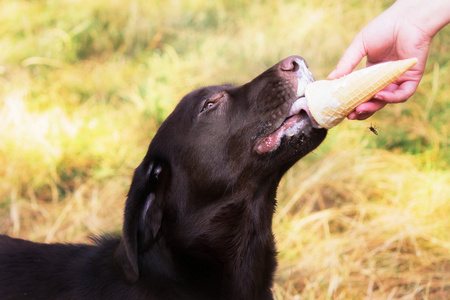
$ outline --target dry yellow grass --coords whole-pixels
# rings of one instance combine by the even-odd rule
[[[449,176],[446,172],[423,172],[417,168],[417,157],[402,157],[379,149],[363,151],[362,146],[351,149],[346,148],[344,153],[334,151],[305,169],[299,168],[289,173],[283,184],[296,186],[293,191],[285,195],[285,202],[281,204],[275,222],[276,235],[280,251],[279,287],[281,299],[403,299],[444,299],[449,292],[450,272],[449,255],[450,251],[448,214]]]

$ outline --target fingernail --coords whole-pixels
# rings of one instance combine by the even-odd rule
[[[376,96],[375,94],[373,98],[379,100],[384,100],[383,97],[379,96],[381,95],[376,94]]]
[[[336,72],[336,70],[334,70],[328,75],[327,79],[329,79],[333,78]]]
[[[350,120],[355,120],[356,118],[356,114],[352,113],[351,113],[346,117]]]

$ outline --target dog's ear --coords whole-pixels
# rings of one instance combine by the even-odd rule
[[[115,263],[121,273],[123,278],[126,282],[133,283],[139,279],[138,254],[144,252],[149,249],[157,237],[158,233],[160,229],[163,216],[163,209],[162,209],[164,190],[168,182],[169,172],[167,165],[160,161],[152,160],[147,164],[145,158],[143,162],[135,171],[126,203],[124,216],[123,231],[123,235],[118,246],[115,251],[114,256]]]

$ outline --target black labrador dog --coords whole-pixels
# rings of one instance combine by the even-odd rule
[[[0,236],[0,299],[185,299],[200,300],[204,299],[257,300],[273,299],[271,291],[276,264],[276,250],[271,226],[276,203],[276,191],[281,177],[295,162],[318,146],[326,136],[326,130],[313,127],[311,119],[297,102],[304,101],[304,88],[313,78],[302,57],[292,56],[281,61],[248,83],[240,86],[228,85],[209,86],[195,90],[184,97],[156,133],[142,162],[135,171],[125,206],[122,238],[107,237],[97,238],[94,245],[63,244],[43,244]]]

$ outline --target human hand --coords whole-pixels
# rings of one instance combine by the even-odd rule
[[[367,56],[367,66],[383,62],[417,57],[418,63],[385,89],[377,93],[372,100],[359,105],[354,112],[349,114],[348,118],[362,120],[366,119],[382,108],[388,103],[398,103],[406,101],[416,90],[423,75],[431,41],[433,37],[448,21],[450,13],[446,12],[447,16],[443,16],[441,23],[434,27],[421,23],[427,20],[417,13],[423,14],[426,12],[411,6],[423,4],[423,1],[411,1],[415,3],[405,1],[397,1],[394,5],[381,14],[360,31],[340,60],[335,70],[329,75],[327,79],[336,79],[351,72],[363,57]],[[435,0],[440,4],[445,5],[442,0]]]

